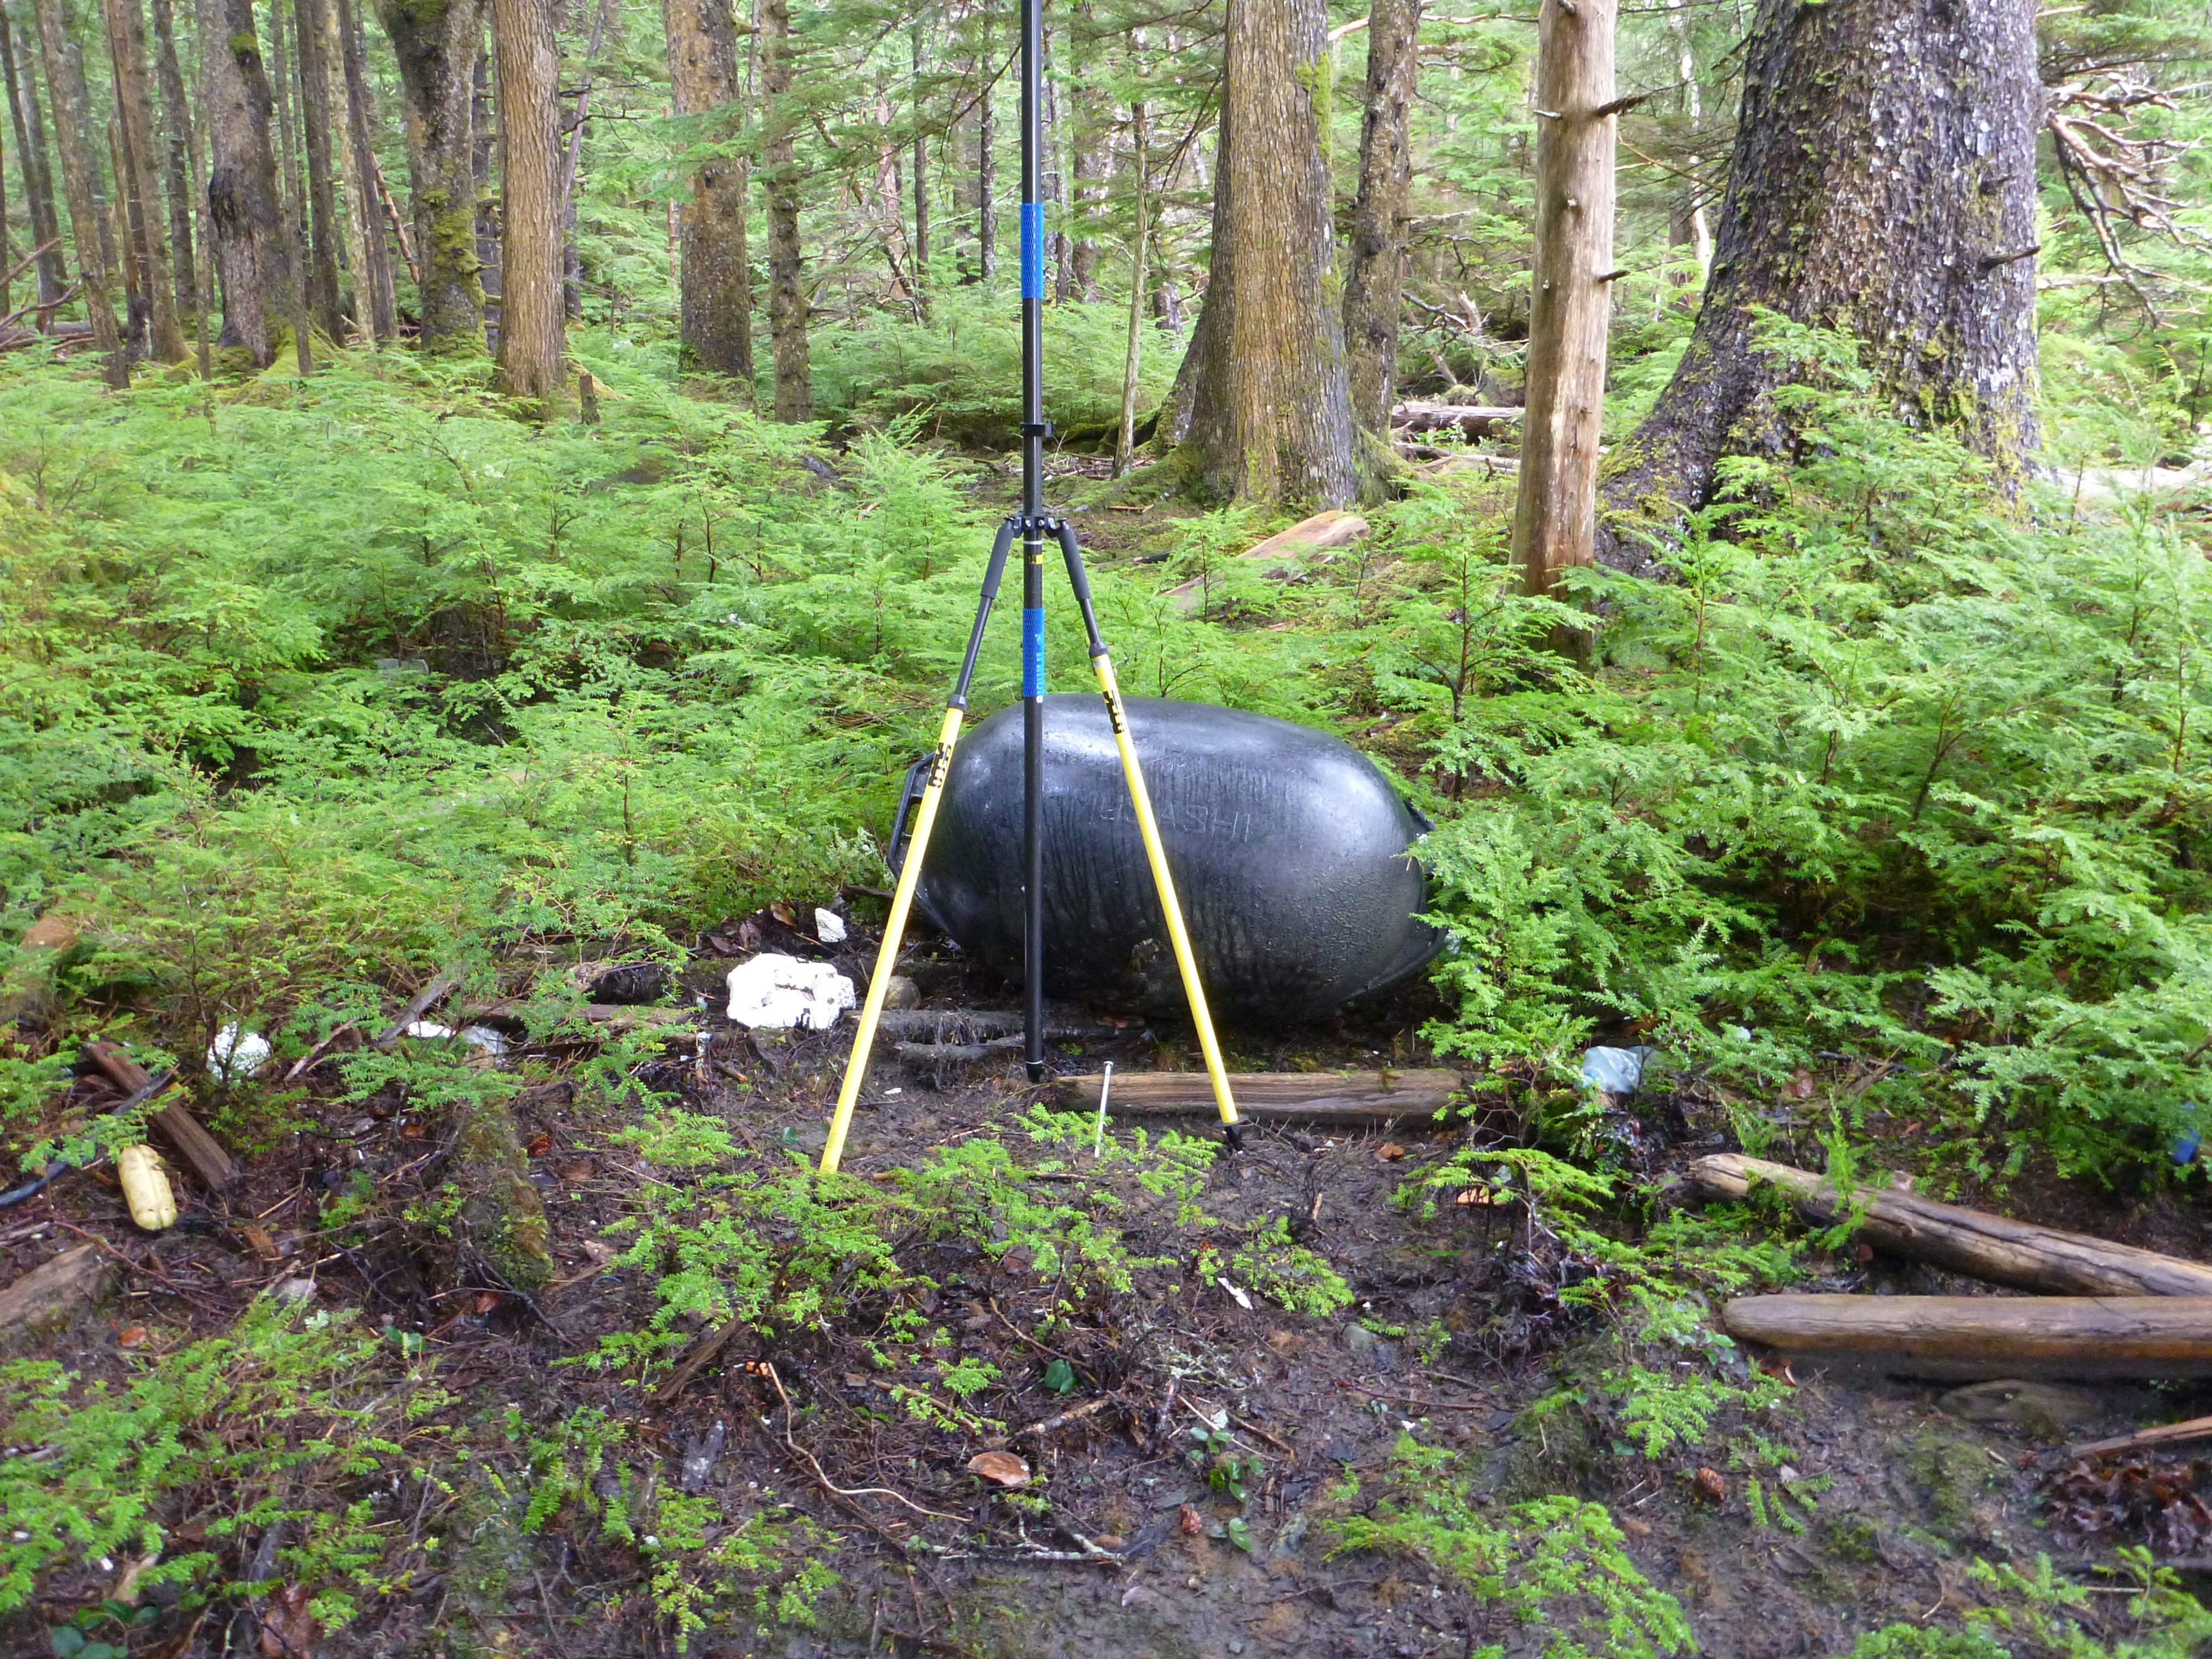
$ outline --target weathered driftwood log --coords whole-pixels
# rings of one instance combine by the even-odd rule
[[[1375,1125],[1433,1118],[1462,1087],[1462,1075],[1452,1070],[1431,1069],[1401,1072],[1377,1071],[1231,1074],[1230,1084],[1241,1117],[1255,1121],[1290,1121]],[[1218,1109],[1205,1072],[1117,1073],[1108,1096],[1108,1115],[1121,1117],[1212,1115]],[[1060,1102],[1066,1108],[1096,1112],[1103,1079],[1097,1073],[1063,1078],[1054,1085]]]
[[[1517,426],[1525,415],[1522,408],[1504,406],[1459,405],[1429,402],[1407,402],[1395,405],[1390,418],[1394,429],[1410,432],[1432,431],[1455,428],[1469,438],[1482,438],[1494,435],[1502,426]]]
[[[1716,1154],[1696,1160],[1687,1171],[1691,1185],[1709,1199],[1741,1199],[1756,1184],[1768,1184],[1789,1194],[1798,1214],[1814,1224],[1829,1225],[1855,1215],[1857,1235],[1875,1248],[1928,1261],[1990,1282],[2062,1296],[2212,1297],[2212,1267],[1936,1201],[1894,1189],[1861,1187],[1846,1194],[1820,1175],[1737,1154]]]
[[[213,1138],[173,1094],[160,1109],[149,1114],[147,1121],[185,1162],[210,1192],[221,1192],[236,1173],[228,1152]],[[119,1048],[111,1043],[97,1041],[86,1044],[83,1054],[110,1080],[134,1096],[151,1087],[151,1076]]]
[[[1730,1337],[1810,1358],[1854,1362],[1894,1374],[1936,1378],[2056,1377],[2076,1380],[2212,1376],[2212,1297],[1898,1297],[1827,1294],[1790,1294],[1741,1297],[1726,1304],[1721,1322]]]

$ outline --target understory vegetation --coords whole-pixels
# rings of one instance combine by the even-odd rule
[[[1247,514],[1158,518],[1093,578],[1125,689],[1243,707],[1340,732],[1388,763],[1425,813],[1447,1012],[1429,1035],[1516,1103],[1512,1133],[1487,1115],[1400,1190],[1404,1210],[1450,1245],[1480,1213],[1510,1215],[1526,1293],[1562,1353],[1554,1387],[1522,1415],[1547,1464],[1495,1480],[1410,1434],[1387,1470],[1328,1496],[1330,1547],[1410,1559],[1567,1656],[1690,1652],[1684,1613],[1628,1559],[1620,1520],[1559,1473],[1593,1445],[1747,1491],[1762,1528],[1820,1527],[1819,1485],[1786,1472],[1790,1395],[1713,1330],[1715,1298],[1790,1280],[1811,1248],[1756,1213],[1655,1210],[1614,1111],[1577,1082],[1591,1042],[1642,1042],[1749,1148],[1819,1149],[1847,1170],[1879,1127],[1937,1187],[2064,1176],[2133,1188],[2197,1178],[2168,1152],[2212,1101],[2212,569],[2190,512],[2030,486],[2015,509],[1993,499],[1971,457],[1884,414],[1844,346],[1772,324],[1767,347],[1801,361],[1798,453],[1736,468],[1659,583],[1590,576],[1585,611],[1522,597],[1495,483],[1414,482],[1361,542],[1291,584],[1225,556],[1272,526]],[[580,336],[605,407],[600,424],[521,424],[472,372],[360,351],[313,377],[104,391],[63,368],[0,359],[0,938],[64,918],[65,939],[8,946],[10,986],[52,986],[46,1036],[0,1058],[0,1133],[27,1171],[138,1139],[136,1122],[60,1110],[70,1059],[96,1035],[186,1076],[210,1123],[240,1153],[280,1145],[326,1108],[396,1099],[421,1117],[505,1104],[546,1062],[500,1069],[447,1042],[345,1054],[337,1099],[210,1067],[226,1028],[264,1034],[283,1067],[450,969],[470,995],[510,992],[533,1040],[574,1030],[588,993],[566,969],[615,953],[680,964],[691,936],[726,917],[873,886],[899,772],[928,742],[970,619],[998,488],[933,432],[995,379],[854,405],[843,446],[686,394],[666,362]],[[31,1609],[55,1574],[102,1559],[183,1587],[186,1610],[240,1598],[325,1632],[435,1571],[460,1597],[514,1571],[498,1540],[557,1526],[636,1552],[665,1632],[806,1625],[836,1596],[816,1521],[774,1492],[738,1514],[657,1480],[633,1425],[596,1407],[461,1417],[418,1333],[266,1298],[225,1335],[153,1337],[107,1382],[22,1360],[0,1372],[10,1459],[1,1462],[0,1610]],[[765,1357],[813,1344],[887,1387],[903,1433],[1002,1437],[1011,1389],[1073,1389],[1069,1360],[1018,1378],[956,1350],[939,1303],[1018,1282],[1045,1343],[1224,1284],[1309,1320],[1354,1306],[1343,1272],[1281,1219],[1223,1219],[1206,1192],[1213,1146],[1031,1109],[882,1180],[817,1181],[792,1147],[753,1147],[673,1097],[687,1060],[647,1025],[599,1046],[570,1079],[641,1173],[605,1261],[649,1275],[653,1305],[572,1364],[647,1398],[702,1333],[732,1327]],[[2124,1620],[2028,1562],[1984,1563],[1966,1615],[1866,1633],[1856,1655],[2187,1654],[2208,1619],[2146,1556]],[[2052,449],[2125,470],[2171,450],[2168,406],[2117,356],[2081,352]],[[433,1188],[400,1211],[361,1178],[322,1201],[324,1248],[367,1252],[385,1228],[453,1241],[469,1194]],[[1273,1455],[1224,1421],[1198,1431],[1188,1462],[1213,1491],[1239,1492]],[[122,1650],[149,1603],[113,1598],[52,1633],[55,1653]],[[1055,1523],[1045,1485],[994,1498],[993,1538],[1016,1559]],[[1426,1355],[1504,1351],[1504,1326],[1392,1334]],[[1056,593],[1049,649],[1058,684],[1079,684],[1081,634]],[[1012,638],[986,648],[975,706],[1013,696]],[[769,1357],[767,1431],[789,1447],[803,1418]],[[1599,618],[1587,672],[1547,647],[1553,624]],[[925,1510],[902,1547],[950,1555],[963,1537]],[[835,380],[895,387],[878,339]],[[1206,575],[1194,615],[1164,592]]]

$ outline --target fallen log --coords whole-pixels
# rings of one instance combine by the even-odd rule
[[[0,1291],[0,1330],[66,1314],[77,1305],[100,1297],[116,1272],[116,1263],[98,1244],[87,1243],[60,1254],[20,1277]]]
[[[1250,1121],[1297,1121],[1376,1126],[1434,1118],[1463,1087],[1462,1076],[1454,1070],[1430,1069],[1402,1072],[1378,1071],[1231,1074],[1229,1081],[1240,1117]],[[1206,1073],[1116,1073],[1108,1100],[1108,1114],[1115,1118],[1212,1115],[1218,1109]],[[1103,1074],[1085,1074],[1060,1079],[1054,1086],[1060,1104],[1066,1109],[1097,1112]]]
[[[221,1192],[233,1178],[236,1170],[229,1155],[179,1100],[173,1099],[149,1115],[147,1121],[188,1165],[210,1192]],[[132,1096],[150,1089],[153,1081],[149,1073],[118,1047],[100,1040],[87,1043],[82,1054],[109,1079]]]
[[[1855,1362],[1893,1374],[1935,1378],[2057,1377],[2070,1380],[2212,1376],[2212,1297],[1903,1297],[1832,1294],[1783,1294],[1736,1298],[1723,1309],[1722,1327],[1735,1339],[1813,1358]]]
[[[1505,406],[1459,405],[1430,402],[1407,402],[1395,405],[1389,420],[1394,429],[1410,433],[1455,428],[1468,437],[1481,438],[1495,435],[1499,428],[1509,424],[1517,426],[1526,413],[1522,408]]]
[[[1366,519],[1341,509],[1330,509],[1314,515],[1260,542],[1236,556],[1241,561],[1283,560],[1290,562],[1262,573],[1270,579],[1286,580],[1302,574],[1312,556],[1346,546],[1370,530]],[[1197,608],[1203,599],[1207,580],[1202,576],[1190,579],[1168,590],[1167,597],[1186,613]]]
[[[1788,1194],[1799,1216],[1816,1225],[1832,1225],[1850,1218],[1857,1235],[1875,1248],[1926,1261],[1993,1283],[2055,1295],[2124,1297],[2212,1297],[2212,1267],[1919,1197],[1897,1189],[1859,1187],[1846,1194],[1820,1175],[1737,1154],[1717,1154],[1698,1158],[1687,1171],[1690,1185],[1708,1199],[1743,1199],[1755,1185],[1769,1185]]]

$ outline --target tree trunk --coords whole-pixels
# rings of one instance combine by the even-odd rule
[[[1545,0],[1539,17],[1535,236],[1521,458],[1512,536],[1512,558],[1523,568],[1525,592],[1534,596],[1551,595],[1562,569],[1591,563],[1607,352],[1615,194],[1614,32],[1616,0]],[[1587,635],[1563,628],[1556,642],[1578,655]]]
[[[1702,120],[1701,96],[1697,76],[1697,64],[1685,0],[1667,0],[1668,26],[1676,50],[1678,76],[1681,82],[1683,111],[1692,137]],[[1700,285],[1710,274],[1713,256],[1713,241],[1707,210],[1698,198],[1694,182],[1683,185],[1681,201],[1674,216],[1681,235],[1678,241],[1672,233],[1678,227],[1670,224],[1670,241],[1691,246],[1698,265]]]
[[[770,320],[774,359],[774,415],[779,422],[804,422],[812,419],[808,341],[808,306],[804,286],[791,105],[793,75],[788,0],[761,0],[758,40],[766,103],[763,167],[769,242]]]
[[[475,206],[473,218],[475,244],[489,333],[496,336],[504,285],[500,261],[499,201],[492,182],[494,152],[496,140],[495,108],[490,83],[491,52],[480,34],[471,74],[471,94],[470,102],[471,177]],[[484,18],[489,25],[492,0],[485,0]]]
[[[192,222],[191,109],[185,88],[175,43],[171,0],[151,0],[156,64],[164,125],[161,149],[165,179],[173,295],[178,317],[197,313],[199,300]]]
[[[329,27],[327,0],[295,0],[295,50],[298,65],[305,157],[310,254],[307,269],[310,312],[317,325],[334,342],[343,339],[339,303],[338,237],[335,210],[329,66],[327,58]]]
[[[471,76],[483,31],[486,0],[375,0],[379,16],[394,47],[405,105],[419,275],[421,343],[425,351],[475,353],[483,349],[483,290],[476,239],[476,191],[471,149]]]
[[[210,226],[224,300],[221,345],[245,347],[258,368],[273,363],[293,284],[270,132],[272,98],[258,44],[252,0],[200,0],[200,36],[209,94]]]
[[[749,180],[747,166],[741,155],[720,155],[706,161],[691,176],[691,198],[681,228],[680,340],[682,354],[688,365],[729,377],[750,396],[752,384],[751,295],[746,221]],[[736,27],[727,0],[662,0],[673,106],[679,117],[714,116],[729,128],[736,126],[742,107],[736,51]],[[696,125],[690,130],[691,143],[710,143],[710,134]]]
[[[1667,536],[1711,496],[1717,462],[1727,453],[1776,453],[1787,440],[1769,396],[1790,372],[1753,347],[1753,308],[1769,307],[1797,322],[1839,330],[1856,338],[1881,392],[1913,424],[1953,426],[2011,484],[2035,445],[2034,226],[2036,137],[2043,107],[2031,9],[2013,0],[1859,0],[1844,6],[1761,0],[1745,50],[1745,91],[1709,283],[1691,341],[1673,380],[1638,430],[1607,460],[1601,556],[1625,569],[1649,568],[1648,535]]]
[[[129,385],[129,370],[112,303],[112,271],[103,252],[103,229],[94,183],[93,152],[87,125],[88,100],[81,75],[76,73],[69,50],[70,21],[65,8],[69,0],[33,0],[48,83],[48,92],[83,299],[97,349],[105,356],[107,383],[119,388]]]
[[[2069,1381],[2212,1376],[2212,1297],[2131,1298],[2057,1297],[2023,1297],[1856,1295],[1828,1293],[1739,1297],[1723,1305],[1721,1323],[1730,1337],[1817,1360],[1861,1364],[1893,1375],[1943,1379],[2054,1378]]]
[[[43,249],[35,260],[38,296],[42,307],[57,305],[68,283],[49,156],[33,64],[40,48],[27,37],[19,64],[13,21],[0,6],[0,67],[8,79],[10,115],[16,138],[16,153],[23,185],[33,247]],[[51,313],[42,313],[41,327],[51,325]]]
[[[112,239],[106,250],[120,276],[125,301],[125,351],[131,362],[144,361],[149,356],[149,311],[147,295],[147,254],[141,206],[136,188],[134,167],[120,121],[112,115],[108,123],[109,173],[114,185],[107,201],[107,222],[112,228]],[[111,100],[117,95],[111,73]]]
[[[1387,436],[1395,386],[1397,349],[1407,246],[1411,174],[1408,120],[1416,70],[1421,0],[1372,0],[1367,33],[1367,73],[1358,193],[1352,212],[1345,291],[1345,324],[1351,404],[1354,418],[1365,431]]]
[[[562,166],[561,183],[561,208],[563,239],[563,305],[570,318],[580,317],[581,264],[576,240],[577,216],[575,186],[594,77],[603,41],[615,0],[600,0],[593,21]],[[748,314],[747,356],[750,360],[750,318]]]
[[[1092,302],[1099,298],[1096,273],[1099,250],[1096,232],[1107,193],[1108,131],[1096,89],[1096,77],[1086,72],[1090,52],[1103,49],[1092,24],[1089,0],[1075,6],[1067,40],[1077,60],[1070,100],[1074,113],[1069,125],[1070,169],[1073,175],[1072,226],[1068,268],[1070,294],[1079,301]]]
[[[1112,474],[1118,477],[1128,469],[1133,458],[1136,413],[1142,357],[1142,327],[1149,230],[1147,112],[1144,103],[1132,105],[1133,176],[1134,196],[1134,228],[1131,252],[1131,291],[1120,417]]]
[[[163,205],[155,162],[158,129],[155,122],[143,15],[137,0],[107,0],[107,23],[118,105],[133,194],[138,205],[144,264],[143,290],[149,314],[150,355],[162,362],[181,362],[190,355],[180,328],[167,245],[156,221]]]
[[[930,216],[927,171],[927,160],[924,128],[923,97],[924,47],[922,26],[917,21],[911,33],[912,65],[915,80],[912,109],[914,125],[911,161],[913,175],[914,219],[912,278],[919,307],[926,321],[929,313]]]
[[[1221,497],[1334,506],[1351,499],[1358,479],[1334,258],[1329,178],[1322,142],[1328,96],[1325,10],[1320,0],[1229,0],[1210,282],[1199,328],[1194,331],[1187,447],[1201,484]]]
[[[329,150],[334,167],[332,183],[337,251],[343,256],[337,310],[342,322],[351,325],[353,343],[368,345],[374,338],[369,326],[366,280],[368,257],[364,227],[353,204],[365,193],[366,183],[357,176],[345,123],[345,91],[342,70],[344,47],[336,8],[329,0],[319,0],[323,27],[319,55],[324,73],[320,98]]]
[[[357,313],[363,325],[379,343],[398,338],[395,285],[379,193],[379,179],[370,135],[362,40],[350,0],[334,0],[345,88],[347,142],[355,185],[349,205],[359,224],[365,258],[364,268],[355,272]]]
[[[558,58],[550,0],[492,0],[498,66],[503,286],[498,360],[501,386],[510,396],[556,405],[565,386],[565,313],[562,298],[562,240],[559,207]]]
[[[993,7],[987,2],[982,9],[984,47],[980,62],[984,83],[978,97],[976,140],[978,277],[987,284],[994,276],[996,266],[995,151],[994,57],[996,45]]]

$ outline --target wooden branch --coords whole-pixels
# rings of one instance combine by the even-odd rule
[[[460,978],[456,971],[449,969],[434,975],[404,1006],[392,1024],[371,1041],[374,1048],[388,1053],[404,1036],[409,1026],[422,1019],[424,1014],[457,988]]]
[[[2055,1377],[2064,1380],[2212,1376],[2212,1297],[1928,1297],[1790,1294],[1736,1298],[1723,1308],[1721,1323],[1730,1337],[1812,1358],[1860,1362],[1893,1374],[1948,1379]]]
[[[1455,428],[1469,438],[1493,436],[1497,428],[1510,423],[1517,425],[1523,418],[1524,410],[1510,406],[1464,405],[1428,402],[1404,402],[1393,406],[1390,419],[1394,429],[1419,432]]]
[[[1340,509],[1327,509],[1267,538],[1236,556],[1241,561],[1283,560],[1283,563],[1263,573],[1271,579],[1285,580],[1302,574],[1315,555],[1344,547],[1368,532],[1370,526],[1364,517]],[[1208,579],[1200,576],[1189,579],[1168,590],[1167,597],[1186,613],[1198,608],[1204,599]]]
[[[234,1178],[236,1169],[230,1157],[181,1103],[173,1102],[149,1115],[148,1122],[191,1167],[210,1192],[221,1192]],[[152,1081],[146,1071],[116,1045],[96,1040],[85,1045],[83,1055],[112,1081],[132,1095],[149,1088]]]
[[[2212,1437],[2212,1417],[2201,1417],[2143,1430],[2106,1439],[2076,1444],[2067,1448],[2066,1455],[2070,1458],[2089,1457]]]
[[[1858,1236],[1877,1249],[1923,1261],[1994,1283],[2058,1295],[2125,1297],[2212,1297],[2212,1267],[1939,1202],[1888,1188],[1861,1188],[1846,1198],[1820,1176],[1735,1153],[1700,1158],[1687,1170],[1691,1186],[1708,1199],[1743,1199],[1754,1185],[1768,1184],[1789,1194],[1798,1214],[1814,1225],[1831,1225],[1853,1215]]]
[[[1322,1122],[1372,1126],[1431,1119],[1465,1088],[1460,1073],[1442,1068],[1401,1072],[1376,1071],[1231,1074],[1229,1081],[1240,1117],[1249,1121]],[[1185,1073],[1116,1073],[1107,1105],[1109,1116],[1139,1117],[1212,1115],[1217,1109],[1207,1076],[1203,1071]],[[1101,1073],[1060,1079],[1054,1086],[1060,1104],[1066,1109],[1096,1112],[1103,1081]]]

